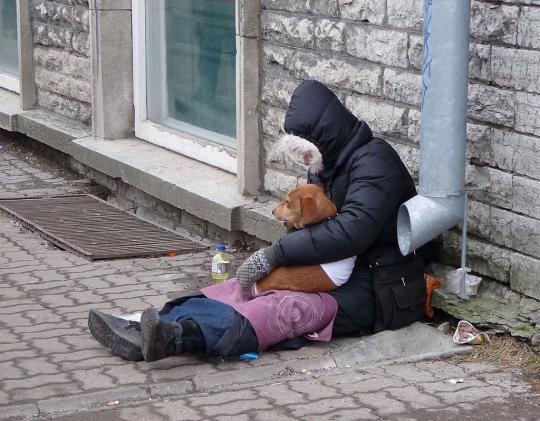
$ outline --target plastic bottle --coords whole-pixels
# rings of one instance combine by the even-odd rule
[[[212,258],[212,266],[211,270],[212,278],[214,284],[220,283],[224,281],[229,279],[230,265],[231,263],[229,255],[225,251],[226,247],[225,244],[217,244],[216,247],[217,254]]]

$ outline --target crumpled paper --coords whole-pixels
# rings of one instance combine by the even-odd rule
[[[478,345],[490,340],[488,335],[484,332],[482,332],[475,328],[470,322],[463,320],[459,321],[455,332],[453,336],[453,342],[461,345],[465,344]]]

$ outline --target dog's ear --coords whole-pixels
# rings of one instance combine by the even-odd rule
[[[309,196],[305,196],[307,197],[302,197],[301,202],[301,222],[303,226],[312,224],[318,222],[319,216],[317,202],[314,197]]]

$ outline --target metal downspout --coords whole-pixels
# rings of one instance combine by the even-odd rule
[[[465,190],[465,158],[470,24],[470,0],[425,0],[424,9],[424,55],[422,71],[422,127],[420,149],[420,157],[419,194],[401,205],[398,215],[397,228],[399,246],[403,255],[407,255],[461,221],[463,217]]]

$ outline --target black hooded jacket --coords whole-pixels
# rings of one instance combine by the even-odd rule
[[[339,312],[335,324],[334,334],[368,333],[373,323],[373,296],[366,254],[375,252],[379,255],[401,256],[398,249],[396,229],[397,213],[400,205],[416,194],[414,182],[396,151],[385,141],[374,136],[366,123],[357,119],[339,100],[333,92],[320,82],[309,80],[300,84],[293,93],[286,115],[285,131],[304,138],[315,144],[321,152],[325,169],[317,175],[308,174],[308,182],[323,185],[339,211],[337,216],[317,225],[286,235],[279,240],[275,247],[278,263],[285,266],[327,263],[356,255],[360,257],[348,282],[331,294],[338,300]]]

